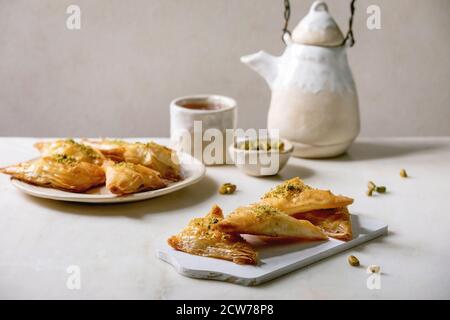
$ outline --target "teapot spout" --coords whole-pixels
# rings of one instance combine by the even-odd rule
[[[277,76],[278,72],[278,58],[271,55],[263,51],[260,51],[256,53],[240,57],[241,62],[247,65],[262,76],[271,87],[273,82]]]

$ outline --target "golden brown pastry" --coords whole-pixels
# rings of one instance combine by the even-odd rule
[[[342,208],[330,209],[312,211],[303,213],[294,214],[293,217],[299,219],[306,220],[310,221],[313,225],[318,226],[324,233],[330,237],[341,240],[348,241],[352,239],[352,228],[350,216],[348,209],[345,207]]]
[[[316,210],[344,207],[353,203],[353,199],[339,195],[335,195],[328,190],[315,189],[303,183],[304,182],[297,177],[286,181],[276,187],[262,197],[260,203],[272,206],[290,215],[305,212]]]
[[[105,180],[105,174],[101,167],[87,162],[79,162],[74,158],[63,155],[55,155],[50,157],[43,157],[38,159],[25,162],[15,165],[0,169],[0,172],[11,175],[14,178],[33,184],[45,187],[50,187],[75,192],[83,192],[96,186],[104,184]]]
[[[224,232],[231,233],[247,234],[277,237],[289,237],[307,240],[323,240],[328,238],[318,227],[305,220],[298,220],[275,208],[267,205],[255,204],[250,206],[240,207],[234,211],[223,220],[216,224],[216,228]]]
[[[115,140],[103,139],[101,140],[82,140],[82,143],[95,149],[102,153],[105,157],[112,160],[116,162],[125,162],[124,154],[126,150],[124,147],[131,143],[120,140]]]
[[[122,195],[134,193],[143,191],[160,189],[166,187],[167,185],[161,178],[158,172],[142,165],[124,162],[116,163],[112,161],[106,161],[103,166],[106,174],[106,186],[109,191],[115,194]]]
[[[214,228],[223,218],[222,210],[217,206],[213,206],[210,212],[204,218],[195,218],[191,220],[186,228],[177,235],[173,236],[168,239],[168,244],[177,250],[185,252],[190,254],[227,260],[239,264],[248,264],[253,265],[257,264],[257,253],[240,235],[224,233],[219,230]]]
[[[159,172],[163,178],[175,181],[182,180],[180,166],[176,153],[171,149],[153,142],[145,143],[138,142],[134,143],[129,143],[125,141],[117,140],[101,140],[99,141],[85,141],[85,143],[97,149],[105,156],[115,161],[122,161],[142,165],[157,171]]]
[[[181,168],[179,160],[175,151],[169,148],[154,142],[150,142],[144,145],[146,148],[150,149],[153,154],[153,158],[150,162],[148,166],[160,172],[163,177],[170,180],[177,181],[182,179],[181,174]]]
[[[75,142],[73,139],[67,139],[65,140],[60,140],[48,142],[39,142],[34,145],[40,152],[43,157],[58,155],[64,155],[72,158],[78,161],[86,162],[91,163],[98,165],[102,164],[105,158],[100,152],[94,149],[89,146]]]

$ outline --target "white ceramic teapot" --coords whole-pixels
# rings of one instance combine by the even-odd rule
[[[299,157],[312,158],[332,157],[345,152],[359,133],[360,127],[357,92],[347,60],[344,38],[339,28],[329,13],[325,2],[315,1],[311,7],[310,11],[294,30],[291,36],[285,34],[284,39],[287,46],[282,56],[274,57],[262,51],[241,58],[242,62],[248,65],[261,75],[268,83],[272,91],[272,95],[268,119],[268,129],[280,129],[280,137],[287,139],[293,143],[295,147],[294,155]]]

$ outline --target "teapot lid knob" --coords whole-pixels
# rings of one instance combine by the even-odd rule
[[[337,46],[341,46],[344,40],[344,37],[340,29],[333,18],[328,11],[328,7],[326,3],[322,1],[315,1],[312,5],[308,13],[295,28],[292,34],[292,40],[294,43],[310,45],[325,46],[330,47]]]

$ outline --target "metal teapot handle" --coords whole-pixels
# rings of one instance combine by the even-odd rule
[[[291,39],[291,35],[292,35],[288,28],[288,25],[290,17],[291,10],[290,9],[290,4],[289,0],[284,0],[284,25],[282,31],[282,36],[281,38],[285,45],[288,45]]]
[[[289,0],[284,0],[284,25],[282,31],[282,40],[286,45],[290,44],[291,40],[291,32],[288,28],[288,25],[291,13],[290,2]],[[346,45],[348,39],[350,41],[349,46],[352,47],[355,43],[355,41],[352,28],[353,24],[353,19],[355,11],[355,4],[356,0],[352,0],[350,6],[351,11],[351,15],[349,21],[349,29],[343,41],[342,45]],[[325,5],[325,10],[327,10],[327,7],[325,3],[319,3]]]
[[[352,28],[353,24],[353,19],[355,11],[355,4],[356,0],[352,0],[350,5],[351,15],[349,21],[349,29],[346,35],[342,44],[343,45],[345,45],[348,39],[349,41],[350,39],[349,47],[353,47],[356,41],[355,41]]]

